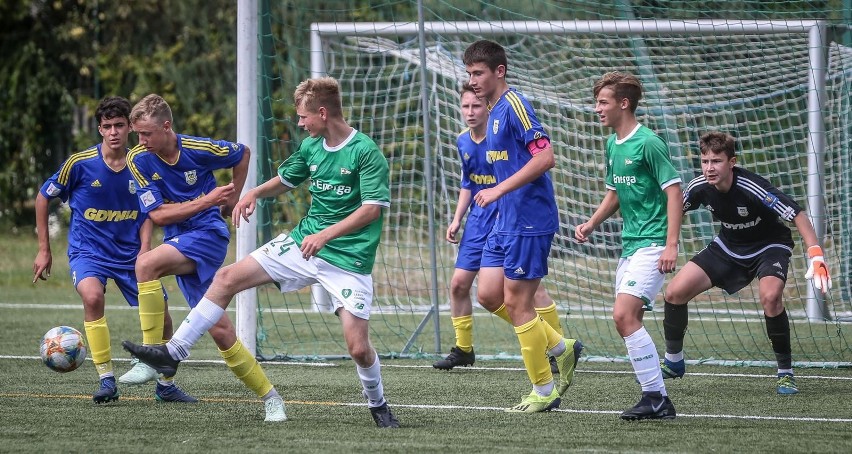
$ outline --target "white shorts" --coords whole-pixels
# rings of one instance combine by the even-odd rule
[[[352,272],[339,268],[316,256],[304,259],[300,250],[293,239],[287,234],[282,234],[251,253],[251,257],[255,259],[271,278],[279,284],[281,292],[295,291],[318,282],[331,296],[332,306],[335,312],[341,307],[357,317],[368,321],[370,315],[373,292],[372,276]]]
[[[650,246],[637,250],[632,256],[621,258],[617,268],[615,288],[617,294],[629,294],[641,299],[644,303],[643,309],[647,311],[653,310],[656,296],[661,290],[665,280],[665,274],[660,272],[658,268],[658,261],[665,248],[661,246]]]

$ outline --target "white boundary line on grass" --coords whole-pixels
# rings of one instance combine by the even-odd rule
[[[300,366],[323,367],[338,367],[337,364],[325,362],[307,361],[261,361],[262,365],[283,365]],[[180,362],[182,363],[193,364],[225,364],[223,360],[188,359]],[[1,355],[0,355],[0,359],[12,359],[35,360],[41,360],[40,356]],[[128,358],[112,358],[111,361],[116,362],[129,362],[132,360]],[[91,361],[91,358],[87,357],[85,361]]]
[[[852,423],[852,418],[832,418],[781,416],[747,415],[715,414],[686,414],[680,413],[676,416],[683,418],[701,418],[724,419],[790,421],[813,422],[829,422]],[[449,410],[498,411],[502,412],[506,409],[502,407],[444,405],[408,404],[394,403],[393,407],[424,409]],[[581,414],[618,415],[621,411],[564,409],[555,409],[554,412]],[[286,365],[328,367],[338,367],[331,363],[270,361],[262,364],[267,365]],[[364,407],[366,403],[321,402],[291,401],[287,400],[286,404],[295,404],[310,405],[314,404]],[[770,375],[697,373],[693,375],[737,377],[770,377]],[[810,376],[806,375],[797,375],[797,379],[852,380],[852,377]],[[470,370],[523,371],[523,368],[471,367],[465,369]],[[620,374],[633,374],[629,371],[578,370],[579,373]],[[41,360],[38,356],[0,355],[0,359],[12,359]],[[186,360],[187,363],[225,364],[223,360]],[[399,368],[432,368],[428,365],[420,366],[386,364],[382,367]],[[121,362],[130,361],[123,359],[114,359]],[[89,396],[79,396],[88,399]]]
[[[686,375],[693,376],[720,377],[755,378],[777,378],[776,374],[714,373],[694,373],[690,372]],[[488,367],[467,366],[458,368],[462,370],[503,371],[526,371],[526,368],[516,367]],[[632,370],[615,371],[607,370],[583,369],[577,368],[576,373],[583,373],[625,375],[635,375]],[[794,376],[797,380],[802,378],[807,379],[838,380],[842,381],[847,380],[852,381],[852,376],[847,377],[839,376],[805,375],[798,373]],[[387,364],[382,363],[382,368],[418,368],[433,369],[433,367],[428,365],[409,365]],[[807,370],[806,368],[799,368],[798,371]],[[581,359],[580,364],[584,363]],[[440,373],[449,373],[447,372],[437,372]]]
[[[721,322],[752,323],[764,323],[761,311],[755,311],[708,309],[699,308],[691,312],[715,315],[713,320]],[[82,309],[82,304],[47,304],[25,303],[0,303],[0,309],[58,309],[73,310]],[[607,311],[596,308],[587,307],[582,309],[589,311],[582,314],[573,313],[565,314],[565,318],[575,320],[591,319],[602,320],[611,320],[611,316]],[[271,313],[313,314],[318,313],[312,309],[298,309],[282,307],[278,308],[262,307],[262,312]],[[838,320],[819,322],[809,322],[815,324],[819,323],[828,324],[852,324],[852,313],[837,313]],[[432,307],[410,306],[405,308],[410,315],[425,315]],[[377,318],[387,314],[396,316],[397,313],[378,305],[371,315]],[[788,313],[794,318],[798,319],[806,317],[805,311],[788,309]],[[125,310],[137,310],[129,305],[109,305],[108,309]],[[168,307],[170,311],[181,312],[189,312],[189,307],[177,305]],[[492,314],[482,311],[475,311],[473,315],[477,317],[492,317]],[[235,308],[229,307],[226,311],[235,312]],[[754,315],[755,318],[745,318],[746,315]],[[719,317],[723,314],[728,317]],[[662,312],[657,315],[662,317]]]
[[[341,367],[337,364],[328,362],[308,361],[261,361],[261,365],[281,365],[315,367]],[[776,378],[774,374],[721,373],[711,373],[691,372],[687,375],[693,376],[751,378]],[[523,372],[527,369],[519,367],[483,367],[471,366],[458,369],[474,371],[519,372]],[[852,377],[797,374],[795,379],[811,379],[845,381],[852,381]],[[633,375],[634,371],[626,370],[621,371],[586,369],[576,369],[577,373],[621,375]],[[383,363],[381,368],[422,369],[433,370],[431,365],[408,365]],[[201,359],[194,360],[189,359],[181,362],[189,364],[217,364],[224,365],[224,361],[212,359],[207,360]],[[0,359],[40,360],[40,356],[10,355],[0,355]],[[120,358],[112,358],[113,362],[130,362],[130,359]],[[91,361],[91,358],[86,358],[86,361]]]

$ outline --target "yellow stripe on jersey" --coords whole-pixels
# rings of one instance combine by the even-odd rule
[[[137,145],[128,153],[126,161],[127,165],[130,170],[132,175],[136,179],[139,184],[141,188],[143,188],[149,185],[148,181],[142,174],[135,165],[134,158],[141,153],[146,152],[146,148],[141,145]]]
[[[182,137],[181,143],[184,148],[188,148],[200,151],[206,151],[218,156],[227,156],[229,152],[229,148],[226,146],[220,146],[211,142],[187,138],[188,137]]]
[[[515,92],[509,91],[506,95],[506,99],[510,104],[518,117],[525,131],[531,129],[532,127],[531,121],[525,108],[521,100]]]
[[[70,176],[70,173],[75,163],[88,159],[91,159],[98,156],[98,152],[96,147],[93,147],[71,155],[65,162],[60,170],[57,182],[66,187]]]

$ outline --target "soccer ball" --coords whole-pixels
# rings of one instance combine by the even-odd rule
[[[43,336],[40,349],[40,354],[43,361],[46,366],[55,371],[62,373],[73,371],[81,365],[87,356],[87,351],[83,339],[83,335],[77,330],[71,327],[65,326],[59,326],[51,329]]]

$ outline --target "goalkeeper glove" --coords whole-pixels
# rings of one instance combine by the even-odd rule
[[[808,253],[810,264],[805,276],[806,279],[811,280],[817,289],[821,290],[824,295],[832,286],[831,281],[826,264],[824,260],[823,252],[820,246],[816,245],[808,248]]]

